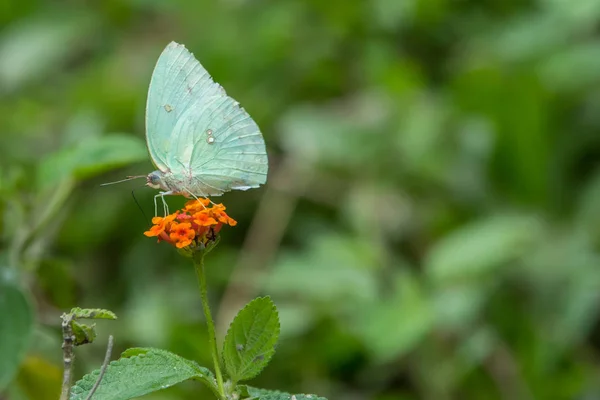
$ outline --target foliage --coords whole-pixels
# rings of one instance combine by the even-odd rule
[[[30,343],[33,321],[33,315],[28,301],[22,292],[15,283],[7,276],[0,275],[0,314],[2,317],[2,324],[0,324],[0,354],[2,354],[0,361],[0,391],[6,387],[10,382],[17,371],[18,367],[25,357],[27,349]]]
[[[279,322],[275,305],[267,296],[253,300],[241,310],[231,324],[222,352],[223,358],[230,380],[223,385],[218,365],[215,364],[217,376],[208,369],[200,366],[196,363],[165,350],[148,348],[130,348],[123,353],[121,359],[106,364],[100,369],[86,375],[72,387],[69,398],[73,400],[84,400],[93,396],[108,400],[126,400],[138,397],[164,389],[187,380],[197,380],[202,382],[213,392],[217,399],[238,399],[242,396],[249,399],[286,399],[292,396],[286,393],[253,388],[236,384],[242,380],[247,380],[259,374],[269,362],[274,352],[279,332]],[[84,325],[86,338],[91,337],[89,341],[84,342],[80,340],[75,327],[82,330],[72,319],[81,318],[103,318],[116,319],[115,313],[105,310],[90,310],[75,308],[70,314],[63,316],[65,323],[72,323],[76,346],[92,341],[95,337],[94,329]],[[215,328],[211,321],[208,328],[211,332]],[[202,292],[204,302],[206,291],[203,287]],[[216,354],[215,359],[220,362]]]
[[[271,400],[289,400],[293,399],[300,400],[327,400],[321,397],[315,395],[305,394],[299,394],[291,395],[291,394],[278,391],[273,391],[262,389],[258,389],[250,387],[246,388],[247,393],[252,399]]]
[[[19,337],[28,353],[11,346],[9,369],[0,371],[0,382],[11,379],[2,396],[19,400],[37,399],[54,384],[60,338],[56,316],[78,304],[114,309],[120,319],[108,326],[98,319],[98,338],[114,333],[120,350],[134,346],[162,348],[205,366],[211,362],[200,304],[188,264],[167,246],[157,246],[141,234],[149,225],[129,194],[132,189],[146,216],[153,213],[152,193],[134,182],[100,188],[98,184],[152,171],[143,142],[145,96],[152,68],[160,51],[171,39],[186,44],[218,82],[259,122],[268,145],[270,169],[266,188],[223,196],[237,227],[224,235],[207,268],[221,338],[235,313],[256,296],[269,294],[277,306],[281,327],[276,354],[260,376],[247,384],[332,398],[401,399],[563,399],[600,397],[598,354],[600,302],[600,171],[597,160],[600,153],[600,42],[597,36],[600,2],[593,0],[561,1],[338,0],[218,1],[115,0],[107,2],[66,3],[10,0],[0,5],[0,262],[0,276],[14,275],[10,307],[35,316],[35,325],[25,321],[18,332],[2,311],[0,347]],[[199,385],[183,384],[145,396],[148,400],[195,399],[211,393]],[[83,376],[102,364],[102,350],[78,357],[76,376]],[[169,198],[171,208],[184,204],[182,199]]]
[[[223,361],[229,375],[234,383],[252,378],[259,374],[269,362],[275,351],[275,347],[279,333],[279,320],[275,306],[269,297],[253,299],[240,311],[232,322],[224,341],[223,352]]]
[[[198,366],[195,362],[184,359],[167,351],[156,349],[142,349],[134,355],[123,357],[117,361],[111,362],[94,396],[107,399],[131,399],[157,390],[166,388],[188,379],[200,380],[216,390],[216,386],[213,374],[205,368]],[[71,392],[71,400],[86,400],[101,371],[97,370],[84,377],[76,383]]]

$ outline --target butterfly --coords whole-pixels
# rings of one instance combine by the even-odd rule
[[[181,44],[170,42],[159,57],[151,78],[146,107],[146,135],[147,145],[152,162],[157,169],[146,176],[146,185],[161,191],[154,197],[155,211],[157,197],[161,197],[166,214],[168,209],[164,200],[165,195],[182,195],[189,198],[218,196],[231,190],[246,190],[266,183],[268,168],[268,160],[263,137],[257,124],[237,102],[226,94],[225,90],[213,80],[197,59]]]

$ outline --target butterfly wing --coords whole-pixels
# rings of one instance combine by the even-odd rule
[[[268,163],[264,141],[257,125],[235,100],[227,96],[222,87],[213,81],[209,74],[183,45],[172,42],[168,45],[159,58],[153,74],[149,90],[146,119],[148,148],[154,163],[161,171],[188,178],[190,185],[185,188],[197,195],[219,194],[234,189],[246,189],[258,186],[266,182]]]

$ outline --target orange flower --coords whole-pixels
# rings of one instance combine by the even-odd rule
[[[237,222],[231,218],[224,212],[225,208],[226,207],[221,204],[219,204],[214,206],[214,207],[210,209],[210,213],[212,216],[214,218],[220,222],[231,226],[236,226]]]
[[[165,217],[156,217],[152,218],[152,223],[154,224],[151,229],[143,233],[148,237],[159,236],[163,232],[168,229],[171,222],[176,218],[176,214],[172,214]]]
[[[167,241],[172,244],[181,249],[185,248],[189,246],[192,250],[200,246],[206,246],[217,239],[217,235],[223,225],[235,226],[237,222],[225,213],[225,206],[221,204],[214,204],[210,207],[207,207],[212,203],[207,199],[195,199],[186,203],[183,209],[176,212],[165,217],[156,217],[152,219],[154,225],[149,231],[143,232],[147,237],[158,236],[159,242],[162,240]]]
[[[216,225],[217,221],[206,212],[206,210],[203,210],[198,212],[193,215],[193,222],[200,226],[207,226]]]
[[[177,248],[182,248],[187,246],[191,244],[195,236],[195,231],[191,227],[190,223],[185,222],[183,223],[173,223],[171,226],[170,239],[174,241]]]
[[[210,204],[210,200],[206,198],[202,198],[200,199],[194,199],[187,202],[184,207],[182,211],[192,213],[192,214],[198,211],[205,210],[208,205]]]

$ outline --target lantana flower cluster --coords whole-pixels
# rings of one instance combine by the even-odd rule
[[[206,246],[209,241],[214,240],[224,224],[234,226],[238,223],[224,212],[226,208],[223,204],[214,204],[209,207],[210,201],[207,199],[195,199],[186,203],[183,209],[164,217],[154,217],[152,220],[153,226],[143,234],[149,237],[158,237],[158,241],[165,241],[170,243],[181,249],[191,246],[195,247],[201,244]]]

